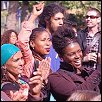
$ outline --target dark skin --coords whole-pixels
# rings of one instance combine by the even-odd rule
[[[80,47],[78,43],[76,42],[74,43],[72,43],[68,45],[64,48],[64,55],[62,57],[63,60],[68,63],[75,67],[77,70],[77,72],[79,72],[82,65],[82,59],[83,55],[82,57],[82,52]]]

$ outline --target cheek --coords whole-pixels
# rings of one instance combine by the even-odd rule
[[[7,68],[8,72],[12,72],[13,73],[17,72],[15,67],[13,66],[9,66],[11,67],[7,66]]]
[[[55,29],[58,27],[58,23],[56,22],[52,22],[51,25],[52,28]]]
[[[43,51],[44,47],[44,45],[40,44],[41,45],[37,44],[34,48],[35,51],[39,53],[41,53]]]
[[[72,63],[74,58],[75,57],[69,57],[68,60],[69,63]]]
[[[14,63],[10,63],[5,66],[9,69],[7,70],[16,70],[17,66],[18,65]]]
[[[35,47],[34,48],[35,50],[38,49],[40,50],[44,45],[43,43],[39,42],[37,43],[35,43]]]
[[[64,57],[63,60],[68,63],[71,63],[73,61],[73,57]]]

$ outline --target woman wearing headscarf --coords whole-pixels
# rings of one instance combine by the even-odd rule
[[[28,101],[32,100],[41,101],[43,98],[43,94],[41,92],[42,79],[41,76],[41,71],[39,70],[36,71],[31,78],[28,79],[22,76],[21,74],[24,66],[26,67],[26,64],[24,62],[23,56],[19,48],[16,46],[12,44],[3,44],[1,47],[1,65],[2,70],[1,91],[5,93],[6,93],[6,94],[9,98],[10,100],[15,101],[24,101],[28,100]],[[5,102],[5,99],[1,99],[4,100]]]

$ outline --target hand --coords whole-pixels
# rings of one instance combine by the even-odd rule
[[[13,101],[26,101],[28,97],[28,96],[25,95],[21,93],[23,93],[23,90],[19,89],[21,90],[15,92],[11,91],[10,92],[10,96]]]
[[[32,94],[36,95],[40,95],[42,84],[43,79],[42,81],[42,79],[41,72],[38,68],[37,71],[33,73],[35,75],[31,78],[30,79],[29,83],[30,87],[30,91],[32,92]]]
[[[51,60],[51,58],[47,58],[43,60],[42,60],[39,65],[39,69],[41,69],[42,75],[42,79],[45,80],[46,80],[49,75],[51,70],[50,66]]]
[[[35,5],[33,5],[33,9],[31,14],[30,17],[29,16],[27,20],[32,23],[33,23],[38,16],[43,12],[44,6],[44,1],[41,1],[41,2]]]
[[[93,53],[86,54],[86,56],[84,56],[83,61],[84,62],[92,61],[97,62],[97,56],[95,52],[91,52]]]
[[[32,14],[36,16],[37,17],[43,12],[44,6],[44,4],[45,6],[44,1],[40,1],[42,2],[37,3],[39,4],[33,5],[33,9]]]

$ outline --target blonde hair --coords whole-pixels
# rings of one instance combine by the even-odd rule
[[[98,95],[91,99],[90,101],[101,101],[101,95],[102,94]]]
[[[89,101],[94,97],[98,95],[99,95],[99,93],[94,91],[84,90],[78,90],[73,93],[71,95],[67,100],[68,101]]]

